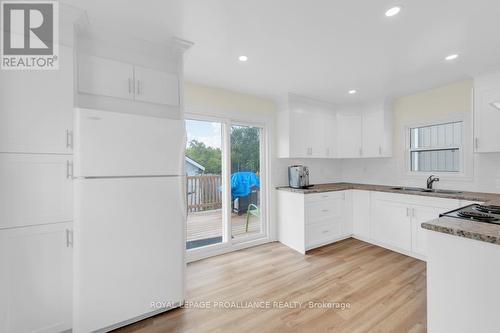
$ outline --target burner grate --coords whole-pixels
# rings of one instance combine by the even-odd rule
[[[492,214],[496,214],[500,215],[500,206],[492,205],[478,205],[474,208],[477,210],[481,212]]]
[[[478,212],[470,211],[462,211],[458,212],[459,217],[468,218],[472,220],[483,221],[493,221],[497,220],[495,217],[490,215]]]

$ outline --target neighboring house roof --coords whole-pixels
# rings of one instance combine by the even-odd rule
[[[205,167],[200,164],[197,162],[189,158],[190,157],[185,156],[185,158],[186,162],[190,164],[203,171],[205,171]]]

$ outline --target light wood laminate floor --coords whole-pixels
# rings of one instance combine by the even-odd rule
[[[232,301],[248,306],[258,301],[280,301],[289,306],[266,309],[245,308],[241,309],[200,309],[190,308],[174,310],[115,331],[120,333],[203,332],[402,332],[426,332],[426,263],[355,239],[348,239],[343,241],[311,251],[304,256],[279,243],[272,243],[211,258],[189,264],[187,270],[188,302],[203,301],[211,302]],[[323,304],[322,302],[350,303],[350,308],[343,309],[292,308],[292,302]]]

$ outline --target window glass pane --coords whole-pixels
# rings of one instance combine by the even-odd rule
[[[450,149],[448,150],[439,150],[419,151],[415,151],[411,152],[411,163],[412,171],[435,172],[460,172],[459,157],[459,149]]]
[[[231,208],[231,225],[232,237],[235,239],[242,239],[262,232],[261,195],[261,147],[262,129],[258,127],[233,125],[230,132],[231,138]]]
[[[409,147],[412,149],[424,149],[428,148],[430,149],[452,147],[460,147],[462,142],[462,122],[454,122],[456,123],[451,123],[435,125],[413,128],[411,128],[410,133],[411,142]]]
[[[186,120],[187,143],[185,160],[187,212],[186,249],[193,249],[224,242],[223,232],[224,228],[223,205],[224,191],[222,175],[222,124],[218,122],[191,120]]]

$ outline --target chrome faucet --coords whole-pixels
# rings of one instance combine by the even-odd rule
[[[427,189],[432,190],[433,188],[433,184],[434,182],[438,182],[441,180],[433,175],[431,175],[427,180]]]

